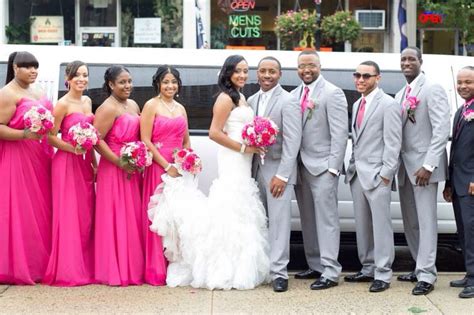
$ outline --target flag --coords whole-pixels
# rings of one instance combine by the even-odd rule
[[[400,33],[401,40],[400,43],[400,51],[402,51],[408,46],[407,29],[406,31],[407,25],[406,2],[406,0],[399,0],[398,13],[398,21]]]

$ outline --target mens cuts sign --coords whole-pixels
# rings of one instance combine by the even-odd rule
[[[261,38],[261,27],[262,23],[261,16],[256,14],[252,13],[256,6],[256,0],[231,0],[230,3],[230,13],[228,16],[229,38]]]
[[[63,16],[32,16],[32,22],[30,30],[30,37],[31,43],[60,43],[64,41],[64,25]]]

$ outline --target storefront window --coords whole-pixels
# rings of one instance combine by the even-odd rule
[[[117,26],[117,0],[88,0],[84,1],[80,1],[80,27],[93,27],[97,26],[104,27],[113,27]]]

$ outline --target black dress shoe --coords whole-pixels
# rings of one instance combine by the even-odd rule
[[[284,292],[288,290],[288,280],[280,277],[273,280],[273,288],[274,292]]]
[[[462,288],[466,287],[467,283],[467,277],[462,278],[464,279],[450,281],[450,287],[457,287]]]
[[[474,286],[467,286],[462,290],[463,291],[459,293],[459,297],[462,298],[474,298]]]
[[[412,294],[415,295],[426,295],[431,292],[434,288],[434,285],[426,282],[424,281],[418,281],[414,288],[413,287]]]
[[[385,282],[381,280],[374,280],[372,284],[369,289],[370,292],[381,292],[386,290],[390,287],[390,283]]]
[[[411,273],[400,275],[397,278],[398,281],[411,282],[417,282],[417,278],[414,272],[409,272]]]
[[[350,275],[348,275],[344,277],[344,281],[349,282],[371,282],[375,279],[373,277],[365,275],[361,272],[358,272],[358,273]]]
[[[308,269],[308,270],[297,273],[294,276],[295,279],[318,279],[321,275],[321,273],[317,271],[310,269]]]
[[[338,285],[338,283],[329,279],[325,278],[326,277],[321,277],[313,283],[311,284],[310,289],[313,290],[318,290],[327,289]]]

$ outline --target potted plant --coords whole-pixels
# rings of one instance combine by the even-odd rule
[[[321,25],[321,29],[323,37],[327,42],[331,44],[336,43],[343,43],[347,41],[352,41],[358,38],[361,30],[361,27],[357,21],[353,17],[350,11],[337,11],[332,15],[323,17]]]
[[[304,8],[303,10],[297,11],[290,10],[276,17],[274,30],[281,41],[282,47],[289,49],[297,47],[297,45],[301,49],[314,47],[314,34],[317,28],[316,11],[311,12]]]

